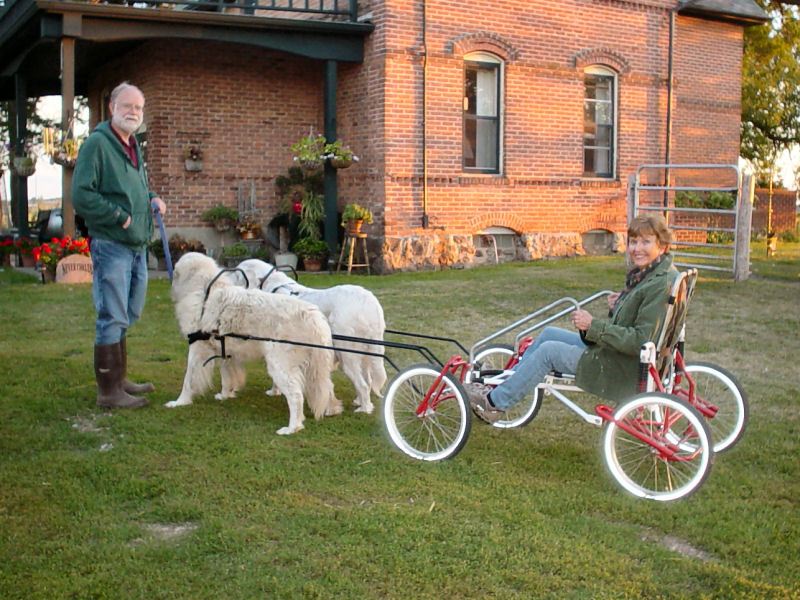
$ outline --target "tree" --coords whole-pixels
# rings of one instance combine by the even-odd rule
[[[771,15],[771,21],[763,26],[748,28],[745,32],[742,87],[742,122],[741,155],[753,164],[760,179],[765,179],[771,182],[775,179],[776,164],[783,151],[800,144],[800,22],[798,18],[800,0],[756,0]]]

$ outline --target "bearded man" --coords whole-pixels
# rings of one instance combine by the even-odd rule
[[[76,213],[85,220],[91,242],[90,248],[93,265],[93,301],[97,312],[94,354],[94,367],[98,390],[96,402],[100,408],[137,408],[147,404],[146,398],[138,395],[153,392],[152,383],[135,384],[127,379],[126,331],[140,318],[144,307],[147,287],[147,246],[154,233],[152,204],[163,214],[167,208],[159,196],[150,190],[140,148],[133,134],[142,125],[145,100],[142,91],[125,81],[111,92],[109,107],[111,119],[99,124],[81,147],[73,175],[72,197]]]

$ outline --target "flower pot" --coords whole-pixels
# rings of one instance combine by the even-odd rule
[[[337,169],[342,169],[350,167],[354,162],[352,159],[342,158],[331,158],[330,161],[331,166]]]
[[[187,157],[184,164],[186,171],[191,172],[197,172],[202,171],[203,167],[203,160],[194,160]]]
[[[240,236],[242,240],[251,240],[256,239],[257,235],[257,231],[248,229],[240,232]]]
[[[11,266],[11,255],[9,254],[1,254],[0,257],[0,266]]]
[[[21,253],[20,258],[22,267],[34,267],[36,262],[32,254],[26,253]]]
[[[274,255],[274,261],[276,267],[290,266],[292,269],[296,269],[298,261],[297,255],[291,252],[279,252]]]
[[[42,283],[51,283],[55,282],[55,272],[52,272],[49,268],[45,268],[41,270],[42,276]]]
[[[323,168],[323,164],[322,160],[314,159],[299,159],[298,163],[302,170],[308,173],[318,171]]]
[[[52,155],[52,160],[54,163],[66,168],[73,169],[76,163],[76,158],[69,157],[63,153],[56,153]]]
[[[347,229],[348,233],[360,233],[363,223],[363,219],[348,219],[348,225]]]
[[[25,157],[14,157],[12,164],[12,170],[15,175],[22,177],[27,177],[32,176],[35,172],[35,161],[33,164],[29,164],[29,160]]]
[[[214,222],[214,226],[217,232],[223,233],[230,230],[233,225],[233,223],[230,219],[226,218],[220,218]]]
[[[311,258],[307,257],[303,259],[303,265],[305,271],[313,272],[317,272],[321,270],[322,260],[317,258]]]

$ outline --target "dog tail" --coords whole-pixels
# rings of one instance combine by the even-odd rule
[[[334,352],[328,349],[318,348],[312,348],[310,353],[310,361],[306,368],[304,394],[315,418],[319,419],[326,415],[339,414],[342,410],[341,402],[335,397],[331,376],[334,366]],[[310,329],[314,331],[314,342],[322,346],[332,347],[332,341],[330,328],[326,319],[318,309],[308,311],[308,320]]]

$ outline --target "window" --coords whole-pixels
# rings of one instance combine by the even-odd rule
[[[500,139],[500,88],[502,63],[494,56],[483,53],[477,53],[468,56],[465,61],[463,112],[463,127],[462,150],[464,169],[488,173],[499,173]]]
[[[613,178],[615,173],[615,153],[616,75],[612,70],[601,67],[591,67],[585,70],[584,80],[585,84],[584,109],[584,166],[583,173],[585,177],[598,177]]]

